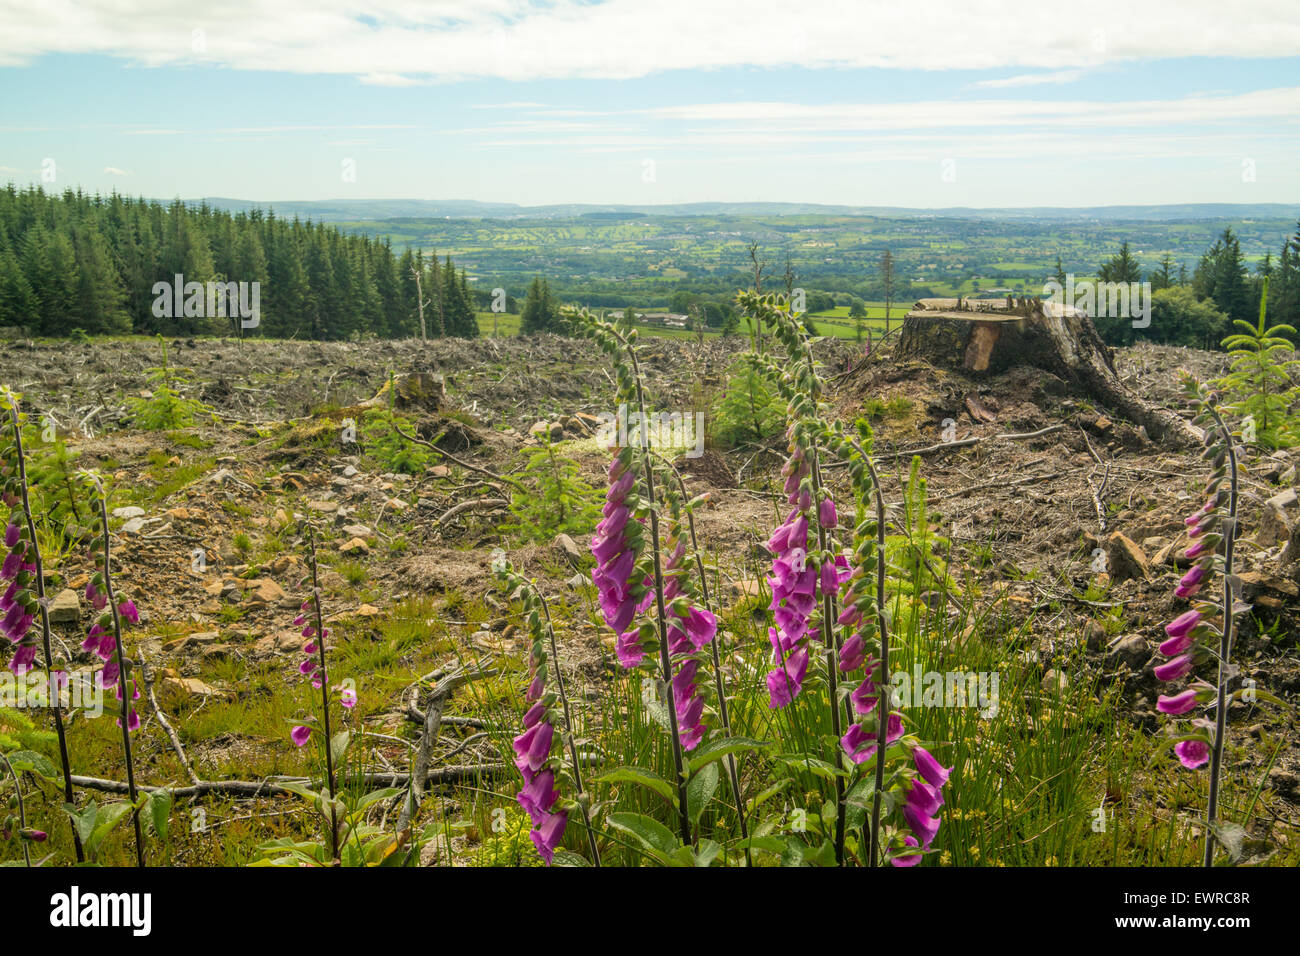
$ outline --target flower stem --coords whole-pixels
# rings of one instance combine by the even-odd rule
[[[25,808],[22,793],[20,775],[14,770],[6,754],[0,751],[0,758],[4,763],[14,780],[19,824],[19,841],[22,845],[25,868],[31,868],[31,863],[28,842],[23,833],[26,829]]]
[[[23,511],[27,526],[35,570],[36,590],[39,602],[42,630],[43,650],[48,673],[53,666],[51,634],[45,590],[43,564],[31,510],[18,410],[16,403],[11,411]],[[74,801],[71,779],[70,761],[59,693],[51,693],[50,698],[64,780],[64,800],[71,805]],[[69,820],[77,862],[84,862],[84,850],[75,822]]]
[[[132,804],[132,815],[137,863],[140,868],[145,866],[142,835],[139,818],[138,797],[135,782],[129,724],[131,701],[126,684],[128,675],[120,617],[112,583],[109,529],[106,502],[106,494],[100,485],[97,496],[103,537],[103,576],[107,600],[113,623],[116,656],[118,668],[118,686],[121,692],[122,705],[119,720],[121,727],[129,797]],[[132,687],[135,678],[131,675]]]
[[[713,662],[713,674],[720,718],[724,734],[728,739],[733,736],[721,667],[719,644],[720,637],[717,633],[710,643]],[[739,781],[737,762],[734,754],[729,754],[724,758],[727,766],[731,788],[737,807],[738,821],[742,839],[746,841],[745,856],[747,865],[752,866],[752,857],[748,842],[749,837],[745,812]],[[705,609],[714,614],[710,598],[704,562],[699,549],[693,513],[687,508],[686,514],[693,555],[700,581],[702,599]],[[678,484],[683,500],[687,500],[688,496],[685,484],[678,470],[659,455]]]
[[[322,722],[324,734],[328,792],[330,804],[331,847],[333,859],[332,865],[340,865],[338,824],[335,803],[335,775],[333,763],[330,717],[328,673],[326,669],[325,635],[321,611],[314,529],[309,523],[307,527],[312,584],[312,596],[317,640],[322,703]]]
[[[835,747],[839,748],[842,729],[838,699],[838,643],[836,631],[836,618],[833,596],[822,587],[822,637],[825,648],[828,686],[828,701]],[[827,550],[827,534],[820,520],[820,506],[824,492],[821,479],[817,443],[814,438],[810,451],[810,467],[813,489],[814,519],[817,525],[820,575],[820,562]],[[838,773],[835,778],[836,800],[835,853],[837,865],[843,866],[846,832],[846,796],[844,778]]]
[[[1235,536],[1237,529],[1238,487],[1237,460],[1233,437],[1212,402],[1207,402],[1207,406],[1227,444],[1230,483],[1229,512],[1225,536],[1223,602],[1223,617],[1216,684],[1216,728],[1212,747],[1207,815],[1207,829],[1203,865],[1209,868],[1213,863],[1220,778],[1225,741],[1228,704],[1226,694],[1235,617],[1234,613],[1235,597],[1232,584]]]
[[[559,697],[561,701],[565,724],[565,735],[571,759],[575,786],[578,797],[577,803],[580,809],[595,867],[601,867],[601,859],[594,831],[591,825],[588,808],[584,799],[585,795],[569,704],[559,662],[558,647],[551,618],[546,600],[537,587],[529,580],[528,585],[536,596],[542,608],[545,617]]]
[[[688,803],[687,782],[684,771],[684,761],[672,683],[673,678],[667,632],[657,499],[648,439],[647,418],[642,378],[633,343],[624,337],[624,344],[633,368],[639,414],[638,439],[643,476],[650,505],[649,512],[654,575],[654,583],[660,642],[660,661],[670,727],[672,751],[676,776],[680,836],[685,846],[693,845]]]

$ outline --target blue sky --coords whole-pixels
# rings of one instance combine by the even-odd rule
[[[948,206],[1106,205],[1127,203],[1300,201],[1300,9],[1270,0],[1235,5],[1189,0],[1134,5],[1103,0],[1074,6],[1068,19],[1045,16],[1036,2],[933,4],[909,12],[897,4],[707,0],[618,0],[370,2],[236,0],[211,7],[149,0],[95,0],[49,11],[0,0],[0,181],[31,182],[167,197],[226,196],[266,201],[347,198],[460,198],[533,204],[567,202],[797,201],[865,205]]]

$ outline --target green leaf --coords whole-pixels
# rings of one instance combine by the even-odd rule
[[[554,854],[552,863],[554,866],[575,867],[591,867],[591,863],[586,858],[567,850],[557,849]]]
[[[105,806],[100,809],[95,819],[93,828],[88,838],[83,839],[87,852],[93,853],[123,818],[130,814],[134,808],[129,802],[117,802]]]
[[[659,860],[666,863],[672,855],[681,845],[675,835],[663,825],[648,816],[628,812],[612,813],[608,819],[610,825],[616,829],[627,833],[634,837]]]
[[[336,764],[341,763],[342,759],[346,752],[350,742],[351,734],[349,730],[342,730],[335,734],[330,742],[330,750],[332,759]]]
[[[168,831],[170,814],[173,804],[173,800],[171,792],[165,788],[148,792],[142,803],[143,813],[154,834],[161,840],[166,840]]]
[[[698,824],[703,811],[712,800],[718,787],[720,775],[716,763],[710,763],[694,772],[688,784],[688,802],[692,823]]]
[[[707,742],[691,755],[690,762],[693,773],[717,760],[732,754],[760,749],[769,745],[765,742],[750,738],[733,736],[731,737],[718,737]]]
[[[675,789],[670,783],[652,771],[642,768],[634,767],[622,767],[593,778],[593,782],[602,783],[630,783],[646,787],[663,797],[671,803],[676,799]]]
[[[43,755],[37,752],[29,750],[19,750],[6,755],[15,772],[31,772],[51,782],[62,783],[63,777],[59,769]]]

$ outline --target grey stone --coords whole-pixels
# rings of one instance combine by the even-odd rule
[[[80,598],[77,592],[69,587],[59,592],[50,604],[48,609],[49,623],[79,623],[81,611]]]

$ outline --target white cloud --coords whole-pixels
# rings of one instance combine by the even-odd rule
[[[202,63],[239,69],[348,74],[379,84],[489,76],[515,80],[561,77],[630,78],[668,70],[753,67],[1076,70],[1116,61],[1196,56],[1279,57],[1300,55],[1300,7],[1291,0],[1248,0],[1230,5],[1219,0],[1081,0],[1065,10],[1038,0],[970,0],[946,5],[897,3],[893,0],[714,0],[703,4],[695,0],[433,0],[419,4],[406,0],[235,0],[219,4],[165,0],[86,0],[48,4],[0,0],[0,66],[23,64],[48,53],[100,53],[148,65]]]
[[[1025,74],[1004,78],[983,80],[972,84],[976,87],[996,89],[1015,88],[1049,84],[1061,84],[1075,82],[1083,77],[1087,71],[1080,69],[1061,70],[1044,73]]]
[[[122,177],[130,175],[130,173],[117,167],[109,166],[105,166],[102,173],[114,176]]]

